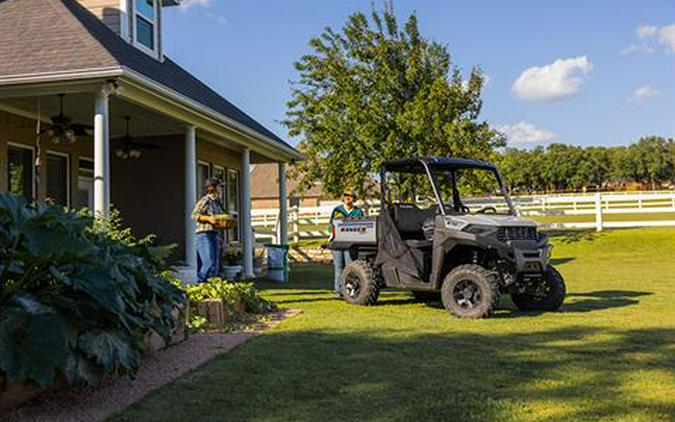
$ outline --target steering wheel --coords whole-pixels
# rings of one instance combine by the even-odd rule
[[[478,214],[484,214],[490,211],[495,214],[497,213],[497,209],[496,208],[492,206],[488,206],[481,209],[476,212]]]

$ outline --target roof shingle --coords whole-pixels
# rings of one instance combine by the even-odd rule
[[[41,73],[47,74],[68,71],[81,71],[108,68],[128,68],[213,110],[286,147],[290,147],[287,143],[167,57],[162,61],[156,60],[126,42],[75,0],[0,0],[0,78]]]

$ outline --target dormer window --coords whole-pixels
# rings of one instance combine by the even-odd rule
[[[133,0],[134,10],[133,16],[134,28],[134,43],[141,49],[154,56],[158,55],[158,26],[159,5],[157,0]]]

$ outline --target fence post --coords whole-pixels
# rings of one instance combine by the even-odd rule
[[[595,215],[596,231],[598,231],[599,232],[603,230],[603,225],[602,202],[602,197],[600,193],[597,193],[595,199]]]
[[[292,226],[293,228],[293,236],[294,242],[298,242],[299,240],[299,208],[296,204],[293,208]]]

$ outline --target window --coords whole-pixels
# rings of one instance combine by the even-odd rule
[[[227,181],[226,180],[226,172],[224,167],[216,165],[214,165],[213,168],[212,173],[212,177],[219,179],[224,185]],[[226,204],[226,189],[222,189],[221,192],[221,202],[223,205]]]
[[[228,175],[226,188],[227,192],[227,211],[236,221],[234,227],[228,230],[228,241],[233,242],[239,242],[239,218],[238,220],[239,212],[239,173],[235,170],[228,170],[226,175]]]
[[[158,31],[157,27],[158,21],[157,17],[158,13],[157,0],[134,0],[135,9],[134,16],[135,29],[134,34],[135,42],[139,45],[147,49],[154,54],[157,52],[157,41]]]
[[[47,152],[47,198],[51,199],[55,203],[66,207],[69,206],[69,157],[67,154],[63,154],[51,152]]]
[[[93,195],[94,165],[93,160],[85,158],[79,158],[79,164],[78,192],[75,204],[77,208],[85,208],[93,209]]]
[[[22,195],[27,201],[31,202],[34,196],[34,153],[32,148],[20,146],[10,145],[8,148],[8,162],[7,169],[8,191],[13,194]]]
[[[210,164],[203,162],[199,162],[197,166],[197,191],[200,197],[205,194],[204,186],[207,180],[210,176]]]

